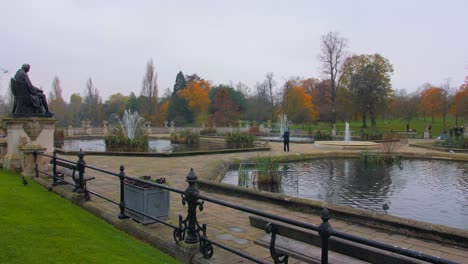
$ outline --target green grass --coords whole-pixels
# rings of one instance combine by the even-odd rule
[[[406,121],[402,119],[384,119],[380,118],[376,120],[378,130],[382,131],[384,134],[391,130],[398,131],[406,131]],[[301,130],[306,134],[309,128],[313,130],[326,130],[331,131],[330,122],[318,122],[317,125],[309,124],[299,124],[290,126],[290,129],[295,130]],[[415,119],[410,121],[410,129],[416,129],[417,133],[422,135],[427,124],[431,123],[432,119],[428,117],[424,120],[422,117]],[[436,117],[432,123],[432,137],[434,138],[440,135],[443,129],[443,121],[442,117]],[[353,135],[359,135],[362,125],[362,121],[358,119],[349,121],[351,130],[354,131]],[[448,134],[450,128],[455,125],[455,118],[450,116],[446,117],[446,129]],[[337,121],[336,126],[338,131],[345,131],[345,122]],[[459,117],[458,124],[460,126],[468,123],[468,120]],[[370,120],[368,118],[367,123],[368,130],[371,127]]]
[[[117,229],[79,207],[51,192],[31,180],[27,186],[23,186],[19,175],[12,172],[0,171],[0,263],[137,263],[181,263],[171,257]]]

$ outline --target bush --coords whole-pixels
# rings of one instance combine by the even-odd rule
[[[212,136],[216,135],[217,131],[216,128],[210,127],[205,127],[207,128],[203,128],[200,132],[201,135],[206,136]]]
[[[360,133],[360,137],[361,141],[368,141],[379,140],[383,140],[383,134],[378,130],[361,130]]]
[[[250,148],[254,147],[254,137],[252,134],[248,134],[240,132],[234,132],[232,133],[228,133],[225,137],[226,144],[227,148],[231,149],[236,148]]]
[[[250,127],[248,131],[249,134],[253,134],[256,135],[260,134],[260,130],[258,126],[252,126],[254,127]]]
[[[320,141],[333,140],[333,139],[332,135],[324,131],[325,132],[323,132],[319,130],[315,133],[314,138],[315,141]]]
[[[366,166],[379,166],[397,164],[401,167],[401,162],[402,158],[400,154],[381,153],[364,151],[360,153],[360,157],[361,161]]]
[[[134,139],[131,139],[126,136],[122,129],[118,129],[114,134],[106,136],[105,139],[106,151],[121,152],[147,152],[149,147],[148,146],[148,136],[143,129],[138,130],[136,134]]]
[[[453,136],[449,137],[445,140],[441,141],[439,141],[435,144],[445,147],[456,148],[468,148],[468,138],[465,139],[463,135],[461,136]]]
[[[196,133],[192,132],[192,130],[188,129],[185,130],[178,134],[174,133],[171,134],[171,143],[178,144],[186,144],[191,145],[200,143],[199,142],[199,135]]]

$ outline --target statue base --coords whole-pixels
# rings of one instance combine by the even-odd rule
[[[56,120],[53,118],[29,117],[22,117],[20,118],[7,118],[3,119],[4,126],[6,131],[7,151],[4,157],[3,169],[8,170],[13,170],[23,172],[25,169],[27,174],[31,174],[31,165],[34,169],[34,165],[30,164],[26,164],[26,162],[34,162],[34,158],[29,158],[26,156],[31,156],[34,151],[50,153],[54,150],[54,138],[55,124]],[[45,161],[38,164],[41,166]]]

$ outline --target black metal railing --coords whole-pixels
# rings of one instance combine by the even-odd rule
[[[118,217],[120,219],[128,218],[126,211],[137,212],[125,205],[125,180],[127,179],[158,187],[181,195],[182,204],[187,207],[187,214],[185,218],[179,214],[178,226],[171,224],[140,212],[137,213],[173,229],[173,238],[176,243],[183,241],[188,244],[199,244],[199,252],[206,258],[210,258],[214,252],[213,245],[257,263],[270,263],[262,259],[251,255],[214,240],[207,238],[207,224],[200,224],[197,219],[197,209],[201,211],[205,208],[203,203],[208,202],[216,204],[294,226],[318,232],[321,242],[321,263],[328,263],[328,246],[330,237],[335,237],[350,241],[415,259],[433,263],[445,263],[449,264],[456,263],[450,260],[395,246],[334,230],[329,223],[330,216],[328,210],[324,208],[320,216],[322,220],[321,225],[316,225],[265,212],[254,208],[244,206],[202,195],[197,187],[197,176],[192,168],[186,177],[187,187],[184,191],[169,186],[148,181],[126,175],[124,165],[120,166],[118,173],[105,170],[87,164],[84,160],[84,153],[80,150],[77,155],[79,159],[75,162],[57,157],[55,150],[52,156],[45,154],[34,152],[35,168],[35,174],[38,178],[40,173],[51,177],[54,186],[62,182],[73,185],[77,193],[91,194],[119,206],[120,211]],[[85,168],[119,178],[120,184],[120,201],[116,201],[97,192],[87,189],[84,178]],[[277,252],[275,247],[276,229],[273,223],[269,223],[265,228],[266,233],[271,234],[270,251],[274,263],[288,263],[288,256]],[[59,177],[57,167],[66,164],[74,164],[79,176],[71,182]],[[39,171],[37,164],[38,155],[51,159],[52,175],[47,171]]]

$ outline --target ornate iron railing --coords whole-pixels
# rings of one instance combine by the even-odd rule
[[[125,206],[125,179],[143,182],[181,195],[182,204],[187,206],[187,214],[185,218],[180,214],[177,226],[146,215],[145,216],[153,220],[173,229],[173,238],[176,243],[183,241],[188,244],[199,244],[199,252],[206,258],[210,258],[214,253],[213,245],[257,263],[270,263],[262,259],[251,255],[209,238],[207,234],[207,225],[199,223],[197,219],[197,209],[201,211],[204,209],[204,201],[209,202],[259,216],[298,227],[318,232],[321,240],[321,263],[328,263],[328,246],[330,237],[335,237],[350,241],[415,259],[433,263],[443,263],[450,264],[457,263],[450,260],[395,246],[334,230],[329,223],[330,216],[328,210],[324,208],[320,216],[322,220],[321,225],[316,225],[265,212],[254,208],[244,206],[202,195],[197,187],[197,176],[192,168],[186,177],[188,186],[184,191],[162,184],[147,181],[126,175],[124,165],[120,166],[119,173],[104,170],[87,164],[84,160],[84,153],[80,150],[78,154],[78,160],[75,162],[57,157],[55,150],[52,156],[35,152],[33,153],[36,163],[34,176],[39,177],[40,173],[52,178],[54,184],[61,182],[73,185],[78,193],[90,193],[118,206],[120,210],[118,218],[123,219],[129,217],[125,214],[125,210],[135,211]],[[104,173],[111,176],[118,177],[120,181],[120,201],[115,201],[95,191],[87,190],[84,180],[85,168]],[[265,226],[266,233],[271,234],[270,251],[274,263],[288,263],[288,256],[277,252],[275,247],[276,229],[274,224],[270,223]],[[75,183],[57,177],[57,167],[60,162],[75,164],[78,171],[78,177]],[[51,174],[47,171],[39,171],[37,164],[37,156],[50,157],[53,169]]]

